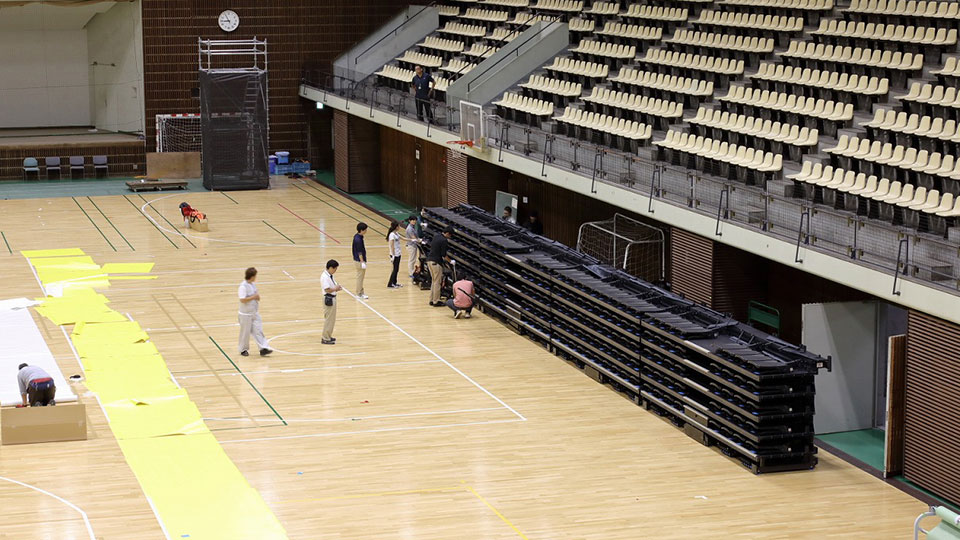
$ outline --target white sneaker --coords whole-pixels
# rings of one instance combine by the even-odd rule
[[[458,311],[455,311],[454,316],[455,319],[460,319],[464,314],[464,312],[460,310],[456,310]]]
[[[358,294],[358,298],[365,300],[369,298],[369,296],[364,294],[360,294],[359,296]]]
[[[464,316],[464,318],[468,318],[467,319],[471,318],[471,314],[469,313],[465,313]]]

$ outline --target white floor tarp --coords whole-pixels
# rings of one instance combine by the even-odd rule
[[[76,401],[77,397],[73,392],[73,388],[65,379],[28,307],[35,303],[27,299],[0,300],[0,406],[10,406],[22,403],[17,380],[18,364],[25,363],[41,367],[53,378],[56,386],[56,399],[58,403]]]

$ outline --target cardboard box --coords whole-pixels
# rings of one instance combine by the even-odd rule
[[[190,220],[189,223],[190,228],[199,232],[209,232],[208,220],[205,218],[201,220]]]
[[[17,408],[11,407],[0,409],[0,444],[7,445],[62,441],[87,440],[87,419],[84,404],[78,402],[54,406]]]

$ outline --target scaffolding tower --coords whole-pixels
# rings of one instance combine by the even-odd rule
[[[198,39],[198,59],[201,111],[203,181],[206,189],[223,190],[263,189],[269,188],[269,114],[267,41],[255,38],[246,40],[210,40]]]

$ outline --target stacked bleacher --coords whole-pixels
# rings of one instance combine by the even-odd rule
[[[583,370],[589,376],[618,390],[639,405],[667,419],[703,445],[714,446],[755,473],[808,469],[817,464],[813,442],[814,378],[818,368],[829,361],[618,270],[599,264],[597,260],[499,219],[475,207],[463,205],[455,209],[426,208],[427,235],[451,224],[456,230],[449,243],[458,272],[471,274],[476,284],[482,311]]]

